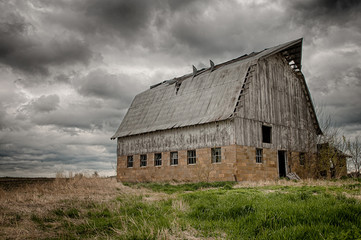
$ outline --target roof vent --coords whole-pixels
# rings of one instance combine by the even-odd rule
[[[214,63],[211,59],[210,62],[210,71],[212,72],[214,69],[215,64]]]
[[[194,65],[192,65],[193,67],[193,76],[194,78],[197,73],[197,71],[198,71]]]

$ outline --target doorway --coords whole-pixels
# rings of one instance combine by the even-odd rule
[[[286,151],[278,151],[278,160],[279,176],[280,178],[285,177],[286,177]]]

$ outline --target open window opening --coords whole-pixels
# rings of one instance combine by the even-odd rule
[[[271,138],[272,133],[271,135],[272,131],[272,127],[268,126],[262,125],[262,142],[265,143],[271,143],[272,137]]]

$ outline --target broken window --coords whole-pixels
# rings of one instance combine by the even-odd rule
[[[171,152],[170,155],[170,165],[178,165],[178,152]]]
[[[261,149],[256,149],[256,163],[262,163],[263,154],[263,150]]]
[[[147,166],[147,155],[143,154],[145,155],[140,155],[140,167],[144,167]]]
[[[128,168],[132,168],[133,166],[133,156],[131,155],[132,156],[127,156],[127,166]]]
[[[212,147],[211,152],[212,163],[217,163],[221,162],[221,148],[213,148]]]
[[[188,150],[187,153],[187,164],[196,164],[196,150]]]
[[[303,153],[299,153],[299,163],[302,167],[305,163],[305,153],[301,152]]]
[[[160,153],[155,153],[154,156],[154,165],[157,166],[161,166],[162,164],[162,154]]]
[[[272,127],[268,126],[262,125],[262,142],[265,143],[271,143],[271,137]]]

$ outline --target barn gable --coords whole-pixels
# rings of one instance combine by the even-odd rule
[[[321,133],[309,93],[302,74],[301,69],[302,39],[298,39],[257,53],[252,53],[212,67],[208,69],[203,69],[193,73],[177,78],[163,82],[137,95],[131,105],[121,124],[111,139],[156,131],[207,123],[229,119],[235,116],[242,88],[244,87],[244,79],[246,79],[251,69],[258,61],[279,53],[285,58],[296,74],[303,82],[305,89],[304,93],[308,101],[308,107],[313,119],[316,132]]]

